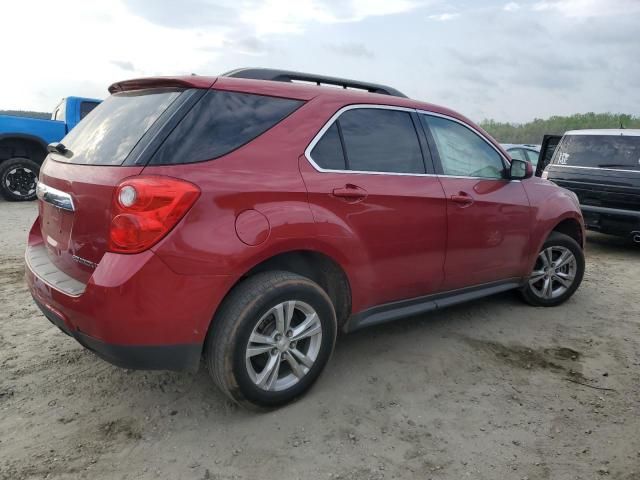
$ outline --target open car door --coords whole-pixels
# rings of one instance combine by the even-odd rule
[[[550,162],[557,147],[562,137],[561,135],[544,135],[537,163],[535,175],[539,177],[541,176],[543,171]]]

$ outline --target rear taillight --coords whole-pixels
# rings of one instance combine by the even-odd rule
[[[109,251],[121,253],[137,253],[148,249],[166,235],[178,222],[182,218],[199,196],[200,190],[192,183],[168,177],[154,176],[140,176],[125,180],[117,187],[112,204],[109,247]]]

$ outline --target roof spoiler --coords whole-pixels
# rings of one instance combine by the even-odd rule
[[[330,85],[339,86],[345,89],[353,89],[364,90],[371,93],[375,93],[407,98],[407,96],[399,91],[391,87],[383,85],[340,78],[292,71],[262,68],[240,68],[220,75],[226,77],[287,82],[303,82],[314,83],[319,86],[323,85]]]
[[[151,88],[210,88],[216,80],[206,77],[190,76],[192,77],[155,77],[134,79],[113,83],[108,89],[109,93],[113,94],[115,93],[134,90],[139,90]]]

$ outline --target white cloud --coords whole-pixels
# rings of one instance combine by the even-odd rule
[[[218,56],[218,52],[199,52],[195,47],[202,45],[222,47],[224,37],[219,31],[203,32],[173,29],[153,24],[133,15],[119,2],[102,3],[79,0],[68,0],[57,2],[27,0],[3,5],[3,35],[7,38],[21,38],[20,42],[13,48],[3,49],[3,65],[10,65],[11,69],[3,68],[0,93],[0,108],[38,109],[50,112],[62,96],[75,95],[102,97],[108,95],[107,88],[112,82],[132,77],[191,73]],[[51,23],[51,18],[64,18],[64,25],[73,26],[68,30],[64,29],[64,43],[61,31]],[[29,34],[25,36],[24,27],[27,18],[29,25]]]
[[[428,18],[432,20],[441,21],[448,21],[456,18],[460,16],[460,14],[456,13],[442,13],[444,14],[431,15],[430,14]]]
[[[348,42],[343,43],[327,45],[327,48],[331,51],[344,56],[355,58],[362,58],[373,59],[375,56],[374,52],[368,48],[362,43]]]
[[[473,116],[516,120],[589,110],[640,113],[639,84],[640,64],[635,62],[640,0],[458,0],[179,0],[111,0],[107,3],[82,0],[23,0],[2,4],[3,38],[21,38],[12,47],[3,49],[3,74],[0,78],[0,109],[51,110],[63,95],[106,97],[108,84],[127,78],[160,75],[215,74],[243,66],[257,66],[305,71],[390,84],[416,98],[443,103]],[[551,63],[548,55],[532,56],[535,52],[557,52]],[[508,13],[514,3],[527,15]],[[52,18],[63,19],[67,29],[51,23]],[[430,60],[416,63],[416,54]],[[24,35],[24,25],[29,24],[29,35]],[[442,48],[445,33],[447,48]]]
[[[632,14],[640,12],[640,0],[543,0],[534,4],[532,8],[535,11],[554,11],[562,14],[568,17],[585,18],[589,17],[608,16],[624,14]]]
[[[518,3],[514,2],[510,2],[506,4],[505,4],[503,8],[503,10],[508,12],[512,12],[516,11],[520,9],[520,5]]]
[[[297,0],[293,3],[289,0],[267,0],[244,10],[240,17],[243,24],[253,27],[257,35],[262,35],[276,33],[302,33],[307,25],[311,23],[332,23],[355,22],[361,21],[368,17],[398,14],[410,11],[430,3],[429,1],[405,0],[390,1],[384,0],[353,0],[346,2],[332,2],[317,0]]]
[[[184,0],[180,2],[152,0],[113,0],[109,2],[95,2],[83,0],[20,0],[2,6],[3,38],[21,38],[14,48],[3,48],[3,74],[1,78],[0,109],[28,109],[51,110],[61,96],[74,95],[105,97],[112,82],[132,77],[197,73],[216,73],[220,57],[233,55],[236,60],[229,67],[247,62],[246,56],[263,56],[269,49],[273,35],[303,34],[311,25],[356,22],[375,16],[401,14],[428,4],[435,0],[400,0],[391,2],[384,0],[215,0]],[[73,27],[64,31],[65,42],[59,26],[51,23],[52,18],[64,19],[64,24]],[[29,34],[25,35],[24,24],[29,24]]]

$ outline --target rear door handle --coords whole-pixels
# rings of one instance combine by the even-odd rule
[[[467,193],[462,191],[457,194],[451,195],[450,200],[457,204],[462,208],[470,206],[474,203],[473,197]]]
[[[351,184],[347,184],[345,187],[333,189],[332,194],[333,196],[344,199],[354,201],[361,200],[367,197],[368,194],[367,191],[355,185]]]

